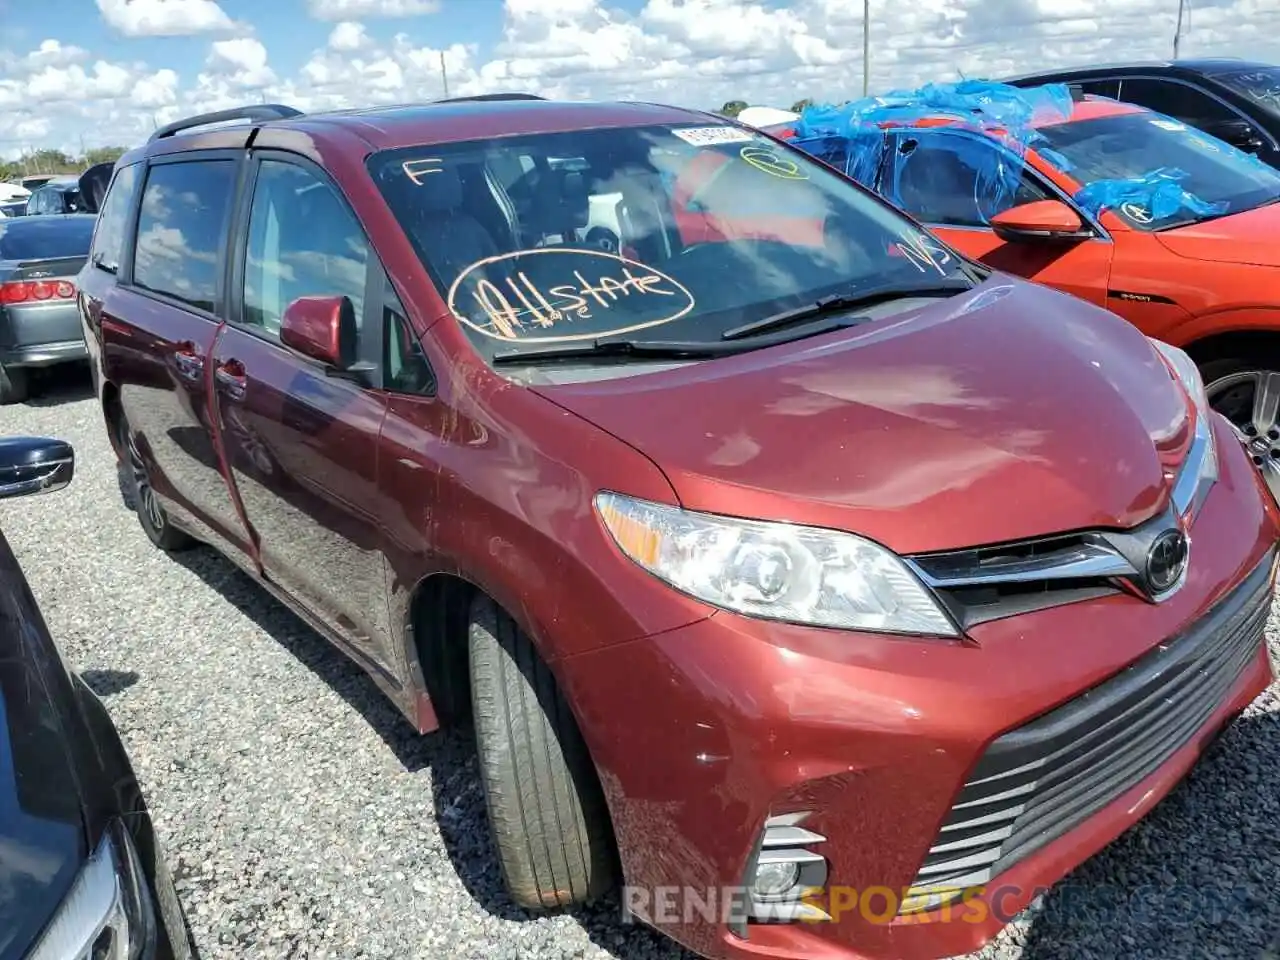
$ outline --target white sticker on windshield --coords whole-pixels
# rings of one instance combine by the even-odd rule
[[[1152,119],[1151,124],[1165,130],[1178,132],[1186,130],[1186,126],[1182,123],[1170,120],[1160,119]]]
[[[752,142],[756,139],[750,131],[730,126],[714,126],[710,127],[680,128],[671,130],[674,134],[690,144],[696,146],[707,146],[730,143]]]

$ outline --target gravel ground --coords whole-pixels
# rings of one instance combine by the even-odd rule
[[[26,571],[52,630],[70,660],[102,696],[129,747],[204,958],[555,958],[693,960],[646,929],[620,925],[616,903],[557,917],[529,918],[505,900],[492,858],[470,743],[460,735],[417,736],[354,666],[220,557],[202,548],[176,562],[153,549],[120,498],[110,449],[86,379],[72,373],[55,377],[48,392],[17,408],[0,408],[0,434],[54,435],[73,442],[79,458],[76,480],[60,494],[0,505],[0,523]],[[1149,819],[1077,871],[980,954],[981,958],[1259,958],[1280,959],[1280,699],[1274,686],[1216,746],[1188,780]]]

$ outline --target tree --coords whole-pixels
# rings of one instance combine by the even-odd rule
[[[109,162],[113,163],[117,160],[128,150],[124,147],[110,146],[88,149],[82,159],[85,166],[92,166],[100,163]]]
[[[27,175],[36,174],[77,174],[96,164],[116,161],[128,148],[116,146],[105,146],[86,150],[84,156],[78,157],[71,156],[60,150],[45,149],[25,154],[12,161],[0,161],[0,181],[14,182]]]
[[[745,101],[737,100],[732,100],[727,102],[717,111],[723,116],[731,118],[736,118],[739,113],[746,109],[748,105]]]
[[[791,112],[799,114],[803,112],[805,108],[810,106],[815,102],[810,98],[804,98],[794,103],[790,108]]]

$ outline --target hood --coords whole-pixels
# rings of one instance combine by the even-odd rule
[[[70,768],[60,713],[46,686],[47,670],[59,662],[22,574],[4,539],[0,535],[0,959],[21,958],[66,895],[86,855],[84,829],[77,782]]]
[[[1280,202],[1235,214],[1152,234],[1166,249],[1181,257],[1206,261],[1280,267]]]
[[[636,377],[535,388],[540,394],[587,419],[646,454],[666,473],[681,503],[691,509],[833,527],[859,533],[902,553],[966,547],[1093,527],[1129,527],[1153,515],[1168,501],[1167,471],[1182,458],[1191,439],[1185,397],[1145,336],[1111,313],[1045,287],[997,275],[974,291],[860,327],[771,348]]]

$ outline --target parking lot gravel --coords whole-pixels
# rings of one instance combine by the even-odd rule
[[[86,377],[74,371],[58,375],[24,406],[0,408],[0,435],[51,435],[73,442],[79,459],[74,483],[61,493],[0,504],[0,525],[28,575],[53,633],[70,662],[102,696],[126,742],[157,823],[203,958],[405,958],[693,960],[650,930],[621,923],[617,902],[535,919],[506,900],[491,852],[470,740],[463,734],[416,735],[357,668],[207,547],[174,560],[154,549],[121,499],[112,454]],[[1153,815],[1066,879],[975,958],[1050,958],[1280,958],[1280,698],[1274,685],[1216,745],[1188,779]]]

